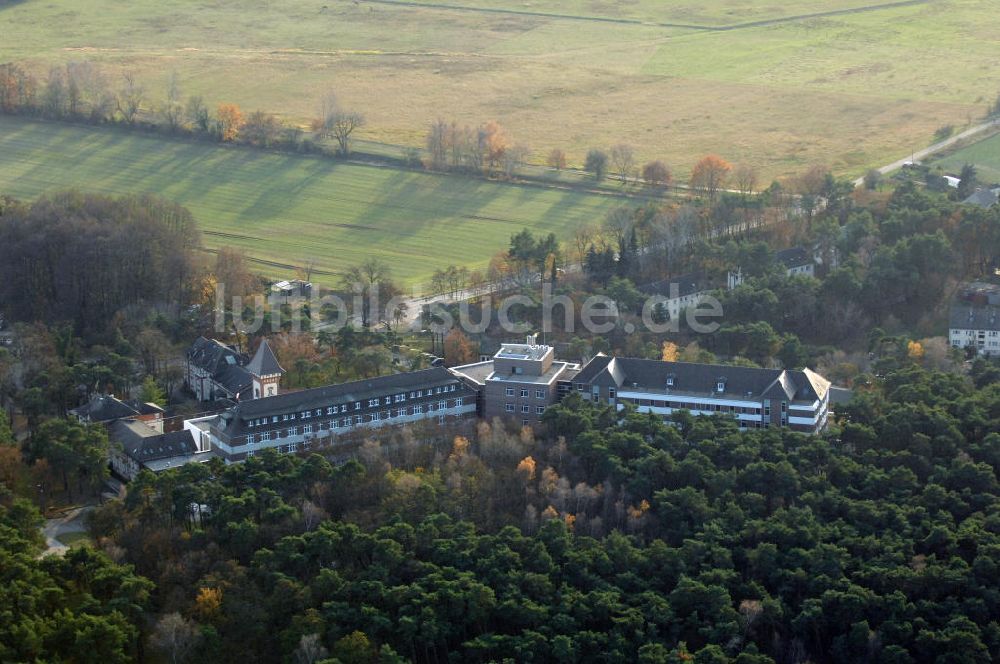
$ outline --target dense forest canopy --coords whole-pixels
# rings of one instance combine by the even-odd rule
[[[142,474],[123,503],[111,503],[96,514],[92,525],[102,548],[155,583],[154,611],[180,626],[190,661],[377,661],[730,662],[988,662],[1000,656],[1000,438],[1000,370],[980,360],[969,379],[919,368],[904,357],[849,408],[843,432],[823,439],[777,430],[741,432],[724,419],[678,417],[675,425],[628,411],[622,416],[572,397],[547,412],[545,437],[484,423],[469,437],[403,432],[364,447],[359,460],[336,467],[318,455],[303,458],[266,454],[237,466],[189,466],[157,476]]]
[[[181,206],[150,196],[107,197],[99,195],[68,192],[40,198],[29,205],[9,202],[0,209],[0,299],[13,309],[7,313],[18,320],[71,320],[79,333],[105,330],[113,315],[129,305],[154,302],[185,303],[193,275],[193,252],[201,243],[193,216]]]

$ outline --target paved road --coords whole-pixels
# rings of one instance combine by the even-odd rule
[[[906,163],[919,161],[953,145],[960,141],[995,127],[1000,127],[1000,117],[972,127],[956,135],[913,153],[909,156],[877,169],[881,174],[888,174],[903,167]],[[855,186],[863,186],[864,177],[855,180]]]
[[[47,520],[42,529],[46,542],[47,548],[41,556],[54,555],[63,555],[70,549],[56,538],[60,536],[72,533],[86,532],[85,519],[86,514],[93,510],[93,506],[85,506],[71,510],[61,517]]]

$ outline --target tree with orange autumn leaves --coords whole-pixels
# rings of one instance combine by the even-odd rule
[[[712,202],[716,200],[718,192],[725,187],[729,175],[732,170],[732,165],[722,158],[716,155],[708,155],[701,159],[694,167],[691,174],[690,183],[691,187],[705,191]]]

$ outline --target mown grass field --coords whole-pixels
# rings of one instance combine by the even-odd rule
[[[396,278],[412,288],[426,281],[434,270],[453,263],[482,268],[493,254],[507,247],[511,235],[527,227],[538,233],[554,232],[565,239],[577,225],[601,221],[609,208],[622,200],[614,196],[334,162],[323,158],[261,152],[252,149],[176,141],[104,128],[55,124],[0,116],[0,192],[26,199],[68,188],[115,194],[151,192],[182,203],[197,217],[208,248],[229,245],[242,248],[252,257],[291,266],[314,262],[317,270],[333,274],[374,255],[388,262]],[[262,272],[275,276],[290,277],[295,269],[260,265]],[[331,284],[337,278],[320,274],[315,280]]]
[[[932,162],[932,166],[939,166],[947,172],[958,174],[966,162],[975,165],[977,172],[977,177],[980,182],[986,184],[1000,184],[1000,133],[985,140],[970,145]]]
[[[957,130],[979,117],[1000,89],[1000,28],[994,0],[930,0],[894,8],[862,0],[714,0],[670,2],[659,0],[434,0],[391,3],[362,0],[273,0],[251,4],[240,0],[131,0],[23,0],[0,9],[0,61],[26,61],[41,74],[52,64],[86,58],[103,63],[111,76],[132,68],[145,83],[152,103],[163,97],[169,72],[178,73],[183,93],[279,113],[292,122],[306,124],[326,91],[334,89],[345,106],[362,109],[369,119],[363,138],[394,144],[423,146],[426,127],[438,116],[470,124],[496,119],[541,162],[552,147],[565,148],[572,163],[581,164],[587,148],[625,142],[636,146],[640,160],[663,158],[683,181],[697,158],[710,151],[757,167],[763,181],[797,173],[818,162],[844,175],[857,175],[930,143],[937,127],[953,124]],[[863,10],[818,18],[795,17],[838,10]],[[743,28],[748,22],[782,21]]]

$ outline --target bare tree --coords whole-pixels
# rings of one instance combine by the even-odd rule
[[[133,124],[145,100],[145,92],[143,87],[137,83],[133,72],[125,72],[123,75],[123,84],[117,95],[116,103],[118,112],[127,123]]]
[[[430,167],[436,169],[442,169],[446,167],[447,163],[449,147],[449,126],[443,119],[439,119],[432,124],[427,137],[427,147],[430,154]]]
[[[734,171],[734,177],[737,187],[744,198],[753,195],[758,183],[757,175],[754,169],[748,164],[742,163],[737,165]]]
[[[197,643],[199,635],[194,624],[186,620],[178,613],[174,612],[162,616],[156,625],[150,639],[151,646],[160,652],[173,664],[180,664],[186,660]]]
[[[630,145],[624,144],[617,144],[612,147],[610,153],[612,163],[623,185],[627,183],[635,168],[634,150]]]
[[[573,235],[573,240],[577,255],[577,262],[582,266],[589,248],[593,245],[595,234],[593,226],[586,224],[576,228]]]
[[[567,164],[567,158],[565,152],[562,150],[557,148],[552,150],[549,154],[546,162],[549,167],[558,171],[566,168]]]
[[[176,131],[180,126],[184,116],[181,100],[181,95],[177,73],[175,71],[171,73],[168,83],[166,98],[162,107],[161,112],[164,122],[171,131]]]
[[[201,96],[191,96],[188,100],[185,109],[185,116],[188,122],[197,129],[202,132],[207,132],[210,125],[210,117],[208,109]]]
[[[320,102],[320,118],[314,124],[316,129],[322,134],[334,137],[338,145],[338,153],[344,155],[349,154],[351,137],[354,132],[365,124],[364,116],[359,113],[343,110],[340,106],[334,93],[330,91]]]
[[[301,637],[299,644],[294,654],[296,664],[313,664],[327,658],[328,654],[327,650],[322,644],[319,634],[309,634]]]

